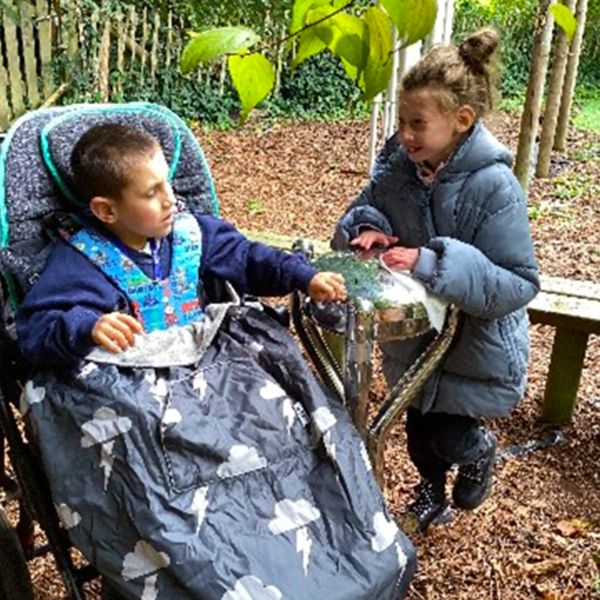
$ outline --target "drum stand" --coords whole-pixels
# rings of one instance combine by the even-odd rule
[[[438,365],[451,343],[458,327],[460,310],[449,305],[443,328],[390,391],[371,423],[368,418],[369,394],[372,378],[372,357],[379,324],[376,321],[376,311],[372,303],[363,299],[350,299],[346,305],[345,333],[323,332],[306,310],[307,299],[297,291],[292,297],[292,317],[295,328],[305,349],[323,380],[347,407],[367,447],[377,479],[383,485],[384,450],[390,431]],[[399,340],[422,335],[421,324],[408,318],[402,322],[403,336],[393,338]]]

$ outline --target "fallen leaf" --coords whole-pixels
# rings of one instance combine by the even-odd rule
[[[590,522],[580,519],[561,520],[556,526],[557,530],[565,537],[573,537],[578,534],[587,532],[592,528],[592,524]]]

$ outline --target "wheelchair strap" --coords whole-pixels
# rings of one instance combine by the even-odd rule
[[[190,214],[181,213],[175,216],[173,228],[173,243],[170,274],[161,280],[148,277],[141,268],[114,243],[91,227],[83,226],[74,231],[60,227],[59,233],[67,242],[85,256],[117,287],[127,296],[133,309],[134,316],[142,322],[145,331],[164,330],[174,325],[182,326],[199,319],[204,314],[199,302],[199,269],[201,262],[201,231],[197,220]]]

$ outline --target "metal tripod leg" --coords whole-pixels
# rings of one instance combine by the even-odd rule
[[[345,403],[359,432],[365,441],[377,479],[382,484],[385,443],[391,430],[411,402],[437,367],[450,345],[458,328],[460,311],[453,306],[449,307],[445,323],[442,330],[391,390],[370,426],[368,422],[368,406],[372,375],[372,356],[376,335],[375,312],[373,305],[369,301],[357,300],[348,303],[346,319],[346,331],[344,369],[324,339],[319,329],[303,311],[303,298],[296,293],[293,300],[292,313],[295,328],[322,379]]]
[[[367,439],[367,447],[373,466],[375,474],[380,484],[383,484],[384,452],[388,436],[393,427],[412,401],[421,390],[426,381],[437,367],[450,345],[458,328],[460,311],[451,305],[447,316],[445,324],[442,330],[394,386],[390,392],[368,430]]]

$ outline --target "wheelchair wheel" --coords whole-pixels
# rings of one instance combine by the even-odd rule
[[[3,510],[0,507],[0,600],[33,600],[34,596],[30,576],[27,565],[20,543]]]

